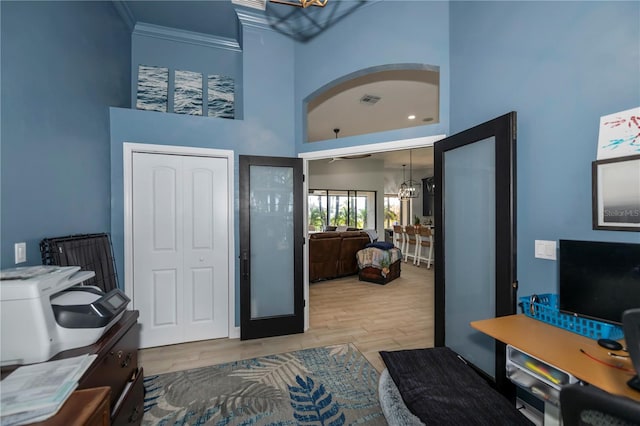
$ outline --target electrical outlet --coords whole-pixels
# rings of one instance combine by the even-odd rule
[[[545,259],[550,260],[556,260],[556,241],[535,240],[535,258]]]
[[[15,257],[15,264],[23,263],[26,262],[26,242],[20,242],[22,243],[17,243],[14,245]]]

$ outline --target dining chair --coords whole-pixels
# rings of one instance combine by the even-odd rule
[[[406,263],[409,256],[413,257],[413,264],[416,264],[416,257],[418,245],[417,241],[417,237],[416,228],[412,225],[406,225],[404,229],[405,229],[405,240],[406,248],[404,262]],[[413,245],[413,251],[410,249]]]
[[[400,249],[401,253],[405,253],[405,236],[404,231],[402,226],[398,225],[394,225],[393,228],[393,239],[394,245]]]
[[[430,268],[433,261],[433,235],[429,227],[421,227],[420,232],[418,236],[419,240],[417,250],[417,266],[420,266],[420,261],[424,259],[427,263],[427,269],[431,269]],[[423,249],[428,249],[428,254],[426,258],[423,255]]]

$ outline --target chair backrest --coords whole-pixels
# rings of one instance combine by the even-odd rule
[[[640,374],[640,308],[635,308],[624,311],[622,316],[624,336],[627,349],[633,365],[637,373]]]
[[[405,226],[405,233],[410,237],[415,237],[416,233],[416,228],[412,225],[409,225]]]
[[[563,424],[568,426],[579,425],[637,425],[640,421],[640,403],[625,397],[613,395],[592,386],[586,386],[578,384],[563,386],[560,395],[560,402]]]
[[[403,233],[404,231],[401,225],[394,225],[393,228],[394,238],[399,240],[400,239],[403,237]]]
[[[431,238],[432,234],[430,228],[426,227],[421,227],[420,229],[421,243],[422,246],[430,246],[431,244]]]

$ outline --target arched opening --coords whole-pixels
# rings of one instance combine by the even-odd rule
[[[440,119],[439,108],[439,88],[440,80],[439,67],[422,64],[395,64],[367,68],[350,74],[333,81],[314,92],[305,100],[306,118],[306,142],[315,142],[330,139],[438,123]]]

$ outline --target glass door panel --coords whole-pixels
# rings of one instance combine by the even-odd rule
[[[446,152],[444,156],[444,178],[447,186],[444,193],[445,217],[444,223],[447,242],[445,248],[447,285],[445,292],[445,321],[447,329],[445,344],[488,373],[491,377],[495,377],[493,339],[485,335],[474,336],[475,332],[469,327],[469,323],[477,319],[494,317],[495,308],[495,138],[490,138]]]
[[[294,283],[294,236],[293,221],[294,217],[293,200],[293,169],[289,167],[254,166],[250,168],[250,188],[251,210],[250,220],[251,236],[250,246],[251,284],[251,320],[282,315],[292,315],[294,311],[293,295]],[[271,297],[276,293],[279,297]]]

